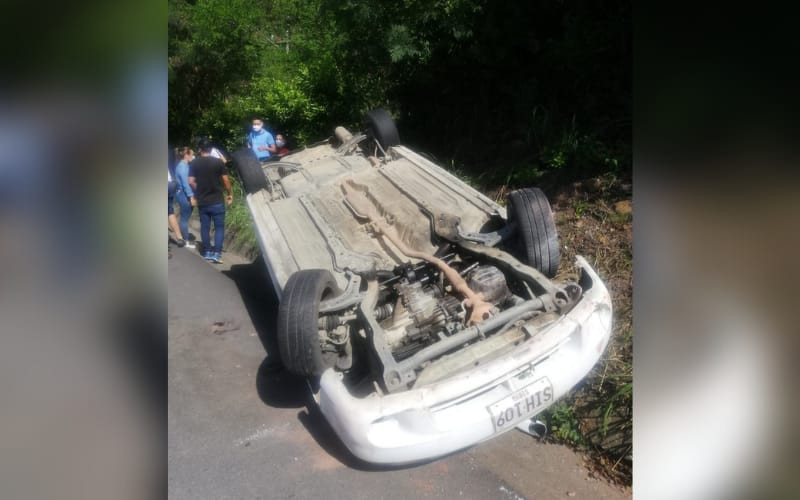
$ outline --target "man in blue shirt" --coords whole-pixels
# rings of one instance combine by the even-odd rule
[[[248,146],[253,150],[260,161],[264,161],[277,152],[274,139],[271,133],[267,131],[263,128],[263,121],[257,118],[252,120],[252,130],[248,136]]]

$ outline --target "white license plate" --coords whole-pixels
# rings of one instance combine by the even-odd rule
[[[506,397],[487,407],[492,417],[495,432],[514,426],[521,421],[535,414],[553,401],[553,390],[550,381],[545,377],[537,380],[530,384],[523,387]]]

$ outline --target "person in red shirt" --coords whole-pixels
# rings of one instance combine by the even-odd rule
[[[286,147],[286,143],[285,138],[282,134],[277,134],[275,138],[276,154],[278,156],[283,156],[289,153],[289,149]]]

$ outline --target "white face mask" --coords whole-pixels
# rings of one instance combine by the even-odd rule
[[[283,142],[285,141],[277,140],[276,139],[276,143],[275,141],[277,147],[283,147],[285,143]]]
[[[252,128],[254,132],[258,132],[262,130],[262,125],[253,125]]]

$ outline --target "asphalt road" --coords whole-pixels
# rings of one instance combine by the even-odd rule
[[[630,498],[630,490],[623,490],[591,476],[580,455],[565,447],[542,443],[516,429],[488,442],[432,462],[415,466],[384,469],[371,468],[352,457],[312,404],[305,383],[276,368],[269,356],[277,305],[262,261],[251,263],[225,253],[226,265],[208,264],[192,250],[173,248],[169,265],[169,439],[168,452],[170,499],[322,499],[345,498],[392,499],[429,498],[477,499],[539,499],[562,498],[608,499]]]

